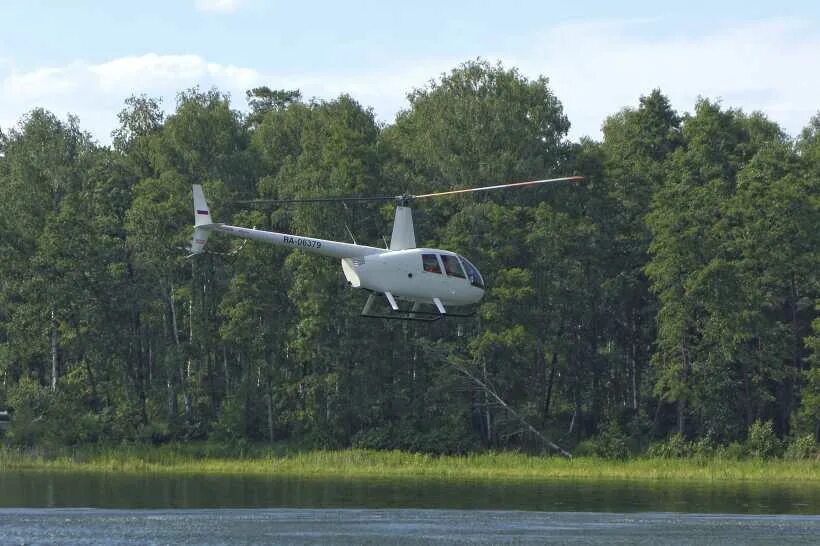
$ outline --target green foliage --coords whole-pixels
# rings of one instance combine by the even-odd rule
[[[730,446],[714,446],[712,442],[707,438],[701,438],[700,440],[693,442],[686,441],[682,434],[677,433],[671,435],[664,441],[655,443],[649,446],[646,452],[647,456],[653,458],[673,459],[688,458],[698,459],[702,460],[716,456],[718,457],[737,458],[741,457],[743,452],[730,456],[729,452],[735,450]]]
[[[500,65],[493,66],[485,61],[478,60],[464,63],[427,87],[414,90],[409,96],[411,108],[400,114],[388,137],[397,147],[403,157],[413,161],[415,170],[430,182],[453,184],[463,181],[478,184],[549,172],[554,168],[564,152],[563,140],[569,128],[569,123],[558,100],[549,88],[547,79],[542,77],[530,82],[515,69],[506,69]]]
[[[593,454],[599,457],[609,459],[626,459],[630,454],[628,446],[628,438],[616,420],[610,420],[604,425],[603,429],[595,438],[592,448]]]
[[[722,459],[733,460],[738,460],[748,457],[748,452],[746,446],[740,442],[732,442],[727,445],[719,447],[716,451],[716,456]]]
[[[801,406],[794,416],[795,428],[800,432],[814,435],[815,440],[820,439],[820,317],[812,322],[812,334],[806,338],[806,345],[810,352],[808,369],[803,370],[804,387],[801,392]],[[820,309],[820,304],[816,307]]]
[[[781,451],[781,443],[774,432],[773,425],[771,420],[764,422],[757,420],[749,426],[748,437],[746,443],[746,447],[750,455],[754,457],[765,459],[771,458],[778,455]]]
[[[806,356],[800,340],[809,322],[802,293],[815,293],[817,284],[812,255],[805,250],[817,245],[817,209],[803,196],[817,194],[816,183],[804,176],[799,157],[777,128],[765,119],[722,108],[717,104],[701,100],[694,115],[682,121],[684,144],[666,160],[668,182],[657,192],[647,219],[653,239],[649,247],[652,256],[645,268],[659,301],[657,350],[653,359],[660,373],[655,391],[677,405],[678,431],[688,432],[687,422],[723,441],[739,439],[759,408],[771,404],[777,395],[768,388],[773,383],[793,384],[798,362]],[[780,414],[777,420],[784,429],[787,416]]]
[[[817,442],[812,434],[807,434],[795,437],[787,446],[784,454],[784,458],[794,460],[816,460],[819,454]]]
[[[668,458],[681,458],[690,456],[693,452],[691,443],[686,441],[682,434],[677,433],[672,435],[665,441],[653,444],[648,448],[647,453],[649,457],[670,459]]]
[[[9,390],[8,403],[13,412],[7,439],[12,445],[26,447],[40,446],[45,447],[70,446],[95,443],[101,440],[109,433],[103,416],[94,413],[84,408],[68,393],[51,391],[30,378],[24,377],[14,387]]]
[[[358,449],[369,449],[382,450],[399,449],[403,451],[438,454],[463,454],[477,450],[480,445],[477,441],[477,437],[462,426],[449,428],[443,426],[437,427],[430,427],[426,430],[419,430],[408,423],[401,423],[358,432],[352,439],[352,447]]]
[[[240,397],[234,396],[225,399],[219,411],[219,415],[214,423],[210,438],[216,442],[228,444],[238,441],[244,441],[247,434],[246,414],[247,412],[244,402]]]
[[[11,389],[8,395],[8,404],[14,411],[8,437],[13,444],[24,446],[31,446],[46,439],[50,428],[47,419],[47,415],[52,405],[52,397],[48,390],[29,378],[25,377],[21,379],[17,385]]]

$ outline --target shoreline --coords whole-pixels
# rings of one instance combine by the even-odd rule
[[[509,452],[493,452],[465,455],[433,455],[395,451],[376,451],[352,449],[334,451],[260,452],[247,456],[212,455],[171,448],[78,448],[70,454],[40,455],[0,448],[0,471],[42,471],[147,474],[177,474],[263,476],[303,479],[423,479],[497,481],[599,480],[627,480],[664,482],[691,481],[702,483],[741,482],[820,487],[820,461],[813,460],[694,458],[682,459],[640,458],[621,460],[581,457],[570,460],[551,456],[540,456]]]

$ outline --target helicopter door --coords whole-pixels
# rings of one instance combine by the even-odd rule
[[[446,272],[448,276],[456,277],[464,279],[466,278],[465,274],[463,270],[460,262],[456,256],[442,254],[441,257]]]

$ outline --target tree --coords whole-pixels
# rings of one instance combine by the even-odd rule
[[[686,144],[672,155],[667,166],[667,183],[656,195],[648,221],[654,237],[650,249],[653,255],[646,269],[660,302],[658,321],[658,349],[654,358],[660,370],[657,392],[677,403],[678,432],[693,432],[696,425],[714,438],[733,439],[740,437],[755,418],[768,416],[765,404],[773,396],[767,385],[783,382],[781,328],[775,323],[766,324],[766,293],[790,276],[781,265],[789,268],[801,261],[801,250],[783,262],[760,258],[759,252],[774,253],[806,246],[794,237],[796,225],[812,220],[803,212],[793,221],[789,215],[777,212],[780,206],[791,208],[794,198],[781,191],[792,184],[788,172],[796,172],[796,162],[780,129],[757,114],[747,116],[737,111],[723,111],[715,103],[700,101],[693,116],[684,120],[683,135]],[[687,416],[698,418],[690,428],[686,425]],[[773,335],[771,339],[760,339],[760,335]]]
[[[652,342],[655,337],[654,317],[657,313],[657,301],[650,291],[649,282],[643,270],[647,262],[652,235],[646,223],[653,197],[664,184],[666,160],[683,144],[680,118],[661,91],[655,88],[649,95],[640,97],[638,109],[627,108],[608,118],[603,127],[604,140],[601,144],[604,166],[604,175],[608,200],[598,207],[600,220],[610,239],[603,247],[607,253],[605,291],[609,313],[607,337],[614,342],[615,365],[623,383],[621,388],[630,393],[625,397],[633,419],[638,418],[644,392],[643,383],[652,384],[651,370],[648,366]]]
[[[266,114],[273,111],[282,111],[288,108],[289,105],[296,103],[301,102],[301,92],[298,90],[272,90],[266,86],[262,86],[246,91],[246,98],[251,111],[248,120],[249,125],[253,127],[258,127],[263,121]]]
[[[395,191],[419,191],[494,184],[505,181],[546,177],[556,172],[569,151],[564,140],[570,124],[544,76],[530,82],[516,71],[479,60],[465,63],[426,87],[409,94],[410,109],[399,114],[395,125],[385,129],[383,140],[389,159],[384,170]],[[479,310],[479,324],[465,333],[473,339],[466,345],[451,330],[445,340],[451,351],[450,359],[475,368],[475,376],[495,387],[502,397],[530,417],[540,417],[536,396],[545,392],[531,387],[545,384],[537,377],[544,369],[540,358],[533,370],[532,364],[544,344],[539,309],[531,304],[535,296],[532,250],[524,243],[537,224],[532,203],[553,194],[551,189],[545,188],[516,195],[483,195],[470,199],[426,204],[415,209],[421,244],[446,247],[469,256],[495,285]],[[445,403],[453,414],[461,415],[466,402],[486,444],[499,446],[508,441],[520,424],[471,383],[469,400],[454,399]],[[434,361],[423,363],[433,369],[443,363]]]
[[[3,235],[17,247],[18,261],[7,263],[5,289],[7,302],[20,302],[11,309],[7,331],[19,363],[18,374],[27,374],[33,372],[43,380],[48,373],[51,389],[56,390],[61,369],[60,356],[60,323],[67,304],[65,298],[56,301],[54,291],[37,289],[38,285],[48,278],[28,261],[39,255],[38,242],[48,224],[66,211],[66,199],[91,190],[82,174],[89,164],[94,148],[87,134],[81,132],[76,118],[70,117],[66,124],[44,110],[33,110],[22,122],[19,129],[12,130],[4,145],[2,196],[0,214],[7,220],[9,230]]]

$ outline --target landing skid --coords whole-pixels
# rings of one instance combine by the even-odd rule
[[[448,312],[443,313],[436,311],[426,311],[420,310],[420,304],[415,302],[410,309],[401,309],[397,304],[393,307],[394,301],[390,301],[391,311],[387,313],[372,312],[372,308],[375,300],[375,294],[370,294],[360,316],[367,318],[373,318],[393,320],[401,320],[427,322],[433,322],[447,317],[464,318],[475,316],[475,312],[465,314]]]
[[[423,314],[421,312],[401,311],[395,311],[388,314],[367,314],[363,313],[359,316],[366,318],[413,321],[428,322],[437,321],[445,316],[438,313],[423,313],[424,316],[418,316]]]

